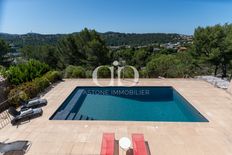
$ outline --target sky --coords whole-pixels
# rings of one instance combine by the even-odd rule
[[[94,29],[100,32],[105,32],[109,31],[131,33],[169,33],[192,34],[194,33],[194,29],[199,26],[208,26],[218,24],[232,23],[232,0],[0,0],[0,32],[15,34],[23,34],[31,32],[37,33],[48,34],[67,33],[78,32],[85,28]]]

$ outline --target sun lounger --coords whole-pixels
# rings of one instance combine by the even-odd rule
[[[9,114],[13,116],[14,117],[11,122],[12,124],[13,125],[14,125],[19,122],[22,121],[29,120],[29,119],[37,117],[42,115],[43,112],[41,108],[32,109],[28,109],[24,111],[17,111],[14,107],[10,107],[8,110]]]
[[[115,137],[114,133],[104,133],[103,135],[101,149],[101,154],[99,155],[114,155],[115,149],[114,151],[115,145]]]
[[[149,155],[148,152],[145,142],[143,134],[132,134],[133,151],[133,155]]]
[[[0,153],[6,154],[4,153],[12,152],[13,154],[13,151],[22,151],[22,153],[25,153],[29,147],[30,146],[29,141],[14,141],[16,142],[6,143],[1,143],[0,141]]]
[[[36,108],[44,106],[48,105],[47,104],[47,100],[45,99],[35,98],[27,101],[21,100],[20,103],[22,107],[21,108],[21,109]]]

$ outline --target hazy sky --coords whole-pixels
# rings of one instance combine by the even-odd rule
[[[232,23],[232,0],[0,0],[0,32],[21,34],[30,32],[43,33],[67,33],[79,31],[85,27],[95,29],[100,32],[112,31],[123,32],[134,32],[138,33],[151,32],[179,33],[184,34],[192,34],[197,26],[202,26],[228,23]]]

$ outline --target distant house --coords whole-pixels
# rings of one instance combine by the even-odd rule
[[[160,51],[160,48],[153,48],[153,52]]]
[[[166,43],[161,45],[161,47],[167,48],[166,49],[174,49],[178,44],[176,43],[176,44],[173,43]],[[176,45],[177,44],[177,45]]]
[[[179,47],[178,50],[178,52],[184,52],[188,49],[185,47]]]
[[[165,47],[168,49],[174,49],[175,45],[170,43]]]

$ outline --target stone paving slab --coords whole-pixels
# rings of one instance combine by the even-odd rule
[[[152,155],[232,155],[232,96],[224,90],[219,89],[204,81],[193,79],[140,79],[139,86],[172,86],[180,93],[202,114],[210,121],[207,123],[173,122],[131,122],[127,121],[123,122],[105,121],[67,121],[49,120],[49,118],[63,102],[76,86],[90,86],[94,85],[91,79],[70,79],[62,82],[52,89],[44,96],[48,101],[48,105],[42,109],[45,111],[42,117],[34,119],[27,123],[17,126],[13,126],[9,125],[0,130],[0,141],[5,141],[9,142],[17,140],[28,140],[32,142],[32,146],[26,154],[31,155],[100,155],[101,141],[103,132],[115,132],[116,139],[119,140],[122,136],[126,136],[130,138],[132,133],[143,133],[148,144]],[[100,82],[107,86],[109,80],[105,79]],[[131,84],[127,80],[126,84]],[[121,155],[123,151],[119,151]]]

